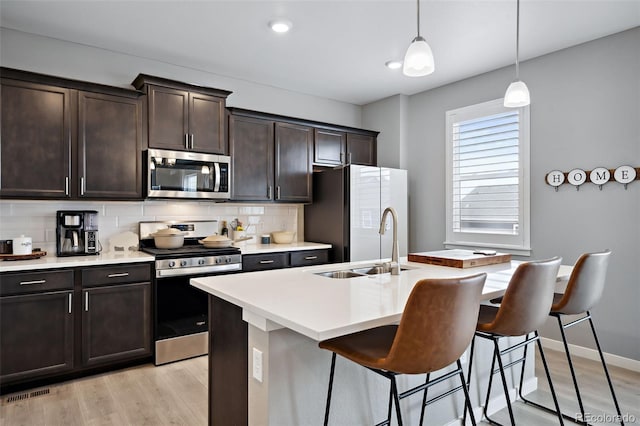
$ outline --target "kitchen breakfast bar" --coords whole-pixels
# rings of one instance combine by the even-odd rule
[[[193,278],[190,284],[209,293],[209,425],[317,425],[323,422],[331,357],[331,352],[318,348],[319,341],[383,325],[399,322],[406,301],[415,283],[423,278],[453,278],[484,272],[488,275],[483,291],[483,301],[502,295],[519,261],[464,269],[415,263],[400,259],[403,269],[399,275],[384,273],[332,279],[327,272],[366,269],[374,265],[376,261],[334,264],[209,277]],[[388,381],[362,367],[338,357],[333,392],[330,425],[355,425],[374,424],[386,418],[389,390]],[[486,391],[492,352],[491,344],[478,340],[475,352],[470,394],[475,414],[480,415],[479,403]],[[455,424],[462,415],[464,398],[459,392],[454,398],[445,398],[427,407],[426,424]],[[421,396],[415,396],[400,401],[406,424],[416,424],[419,419]],[[403,375],[397,378],[400,392],[425,381],[423,375]],[[528,393],[538,387],[532,362],[527,362],[523,393]],[[571,266],[561,266],[558,276],[559,286],[567,280],[571,271]],[[506,406],[500,392],[495,392],[496,399],[491,401],[492,411]],[[444,382],[436,386],[441,389],[454,388],[454,383]],[[465,354],[462,359],[464,369],[468,361]]]

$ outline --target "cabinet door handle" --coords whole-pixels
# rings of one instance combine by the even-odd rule
[[[279,184],[276,188],[276,199],[279,200],[280,198],[280,188]]]
[[[184,143],[185,145],[185,149],[189,150],[189,135],[187,134],[185,134],[185,139]]]
[[[42,284],[46,283],[46,280],[34,280],[32,281],[23,281],[18,284],[23,285],[29,285],[38,284]]]
[[[274,263],[274,260],[262,260],[258,262],[261,264],[270,264]]]
[[[89,294],[87,290],[85,293],[85,311],[86,313],[89,309]]]
[[[191,134],[190,139],[191,139],[190,144],[190,149],[193,150],[194,148],[194,134]]]
[[[318,259],[318,256],[305,256],[305,260],[314,260]]]
[[[69,176],[65,177],[65,195],[69,195]]]
[[[71,314],[72,312],[72,293],[69,293],[68,296],[68,313]]]
[[[352,154],[350,151],[348,154],[348,164],[351,164],[352,162]]]
[[[344,159],[344,153],[342,152],[340,152],[340,163],[344,163],[345,162]]]
[[[111,278],[124,277],[129,276],[129,273],[127,272],[123,273],[117,273],[109,274],[108,273],[107,278]]]
[[[267,197],[268,199],[272,199],[271,198],[272,187],[270,186],[268,186]]]
[[[85,182],[84,177],[81,177],[80,182],[80,187],[81,195],[83,196],[85,192]]]

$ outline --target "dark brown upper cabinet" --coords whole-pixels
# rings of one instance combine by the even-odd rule
[[[142,90],[147,94],[148,135],[148,146],[152,148],[220,154],[228,154],[226,139],[225,118],[225,108],[226,98],[231,92],[222,90],[191,85],[167,79],[140,74],[132,83],[135,88]]]
[[[377,133],[365,131],[358,133],[351,131],[345,131],[322,128],[316,128],[315,133],[314,156],[314,164],[325,166],[334,166],[352,164],[365,165],[369,165],[373,166],[377,165]]]
[[[346,141],[346,135],[344,132],[325,129],[317,129],[316,127],[315,132],[314,157],[314,163],[326,165],[341,165],[345,163]]]
[[[302,202],[310,202],[312,198],[312,161],[313,139],[314,133],[311,127],[298,124],[275,122],[275,201]]]
[[[0,194],[4,197],[63,198],[71,196],[71,94],[69,89],[49,85],[39,84],[3,78],[1,82],[1,123],[0,156],[1,165]]]
[[[285,123],[259,117],[252,113],[234,109],[229,118],[230,151],[232,162],[232,200],[243,201],[273,201],[306,203],[311,201],[313,131],[312,127],[291,123]]]
[[[376,138],[375,136],[355,133],[347,133],[346,135],[347,159],[346,160],[348,164],[368,165],[373,166],[377,165]]]
[[[79,194],[80,198],[137,199],[142,198],[142,164],[141,160],[142,144],[142,107],[140,99],[89,92],[79,92],[78,97],[78,154]]]
[[[1,163],[0,195],[4,198],[103,199],[142,199],[142,163],[141,159],[143,135],[141,92],[2,68]]]
[[[239,201],[274,201],[273,179],[274,167],[274,121],[241,116],[229,115],[229,142],[231,161],[231,199]]]

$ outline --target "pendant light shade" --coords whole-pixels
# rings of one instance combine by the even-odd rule
[[[403,73],[408,76],[415,77],[425,76],[434,72],[434,60],[432,50],[423,37],[417,36],[412,42],[406,52],[403,64]]]
[[[417,0],[417,35],[413,40],[406,52],[403,64],[403,74],[410,77],[419,77],[428,75],[434,72],[434,60],[432,51],[430,47],[422,36],[420,36],[420,7],[419,0]]]
[[[520,0],[517,0],[516,36],[516,80],[511,83],[507,89],[504,98],[504,107],[522,107],[530,104],[530,94],[528,88],[524,82],[519,79],[519,27],[520,5]]]
[[[511,83],[508,87],[504,97],[504,107],[520,107],[525,106],[530,104],[530,96],[528,88],[524,82],[519,80]]]

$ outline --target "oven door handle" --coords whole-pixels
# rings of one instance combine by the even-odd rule
[[[156,278],[169,277],[206,274],[209,273],[214,274],[220,272],[238,271],[242,270],[242,263],[236,263],[234,264],[216,265],[208,267],[204,266],[205,267],[182,268],[176,269],[168,269],[156,270]]]

